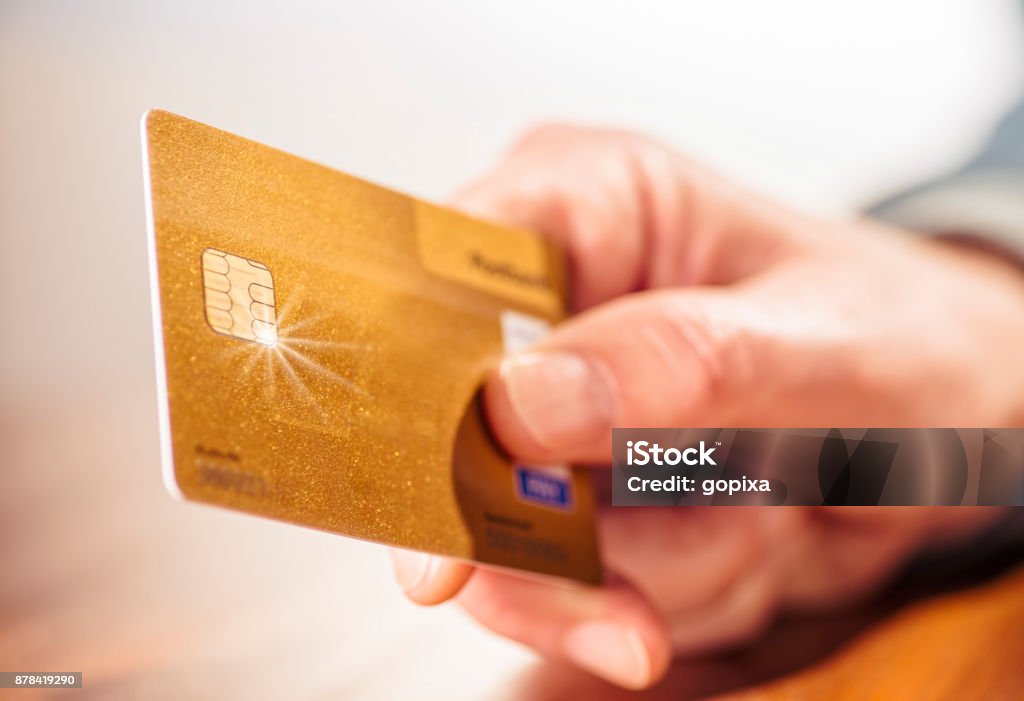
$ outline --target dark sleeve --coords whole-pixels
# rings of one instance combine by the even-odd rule
[[[923,184],[880,203],[868,210],[870,215],[914,231],[930,234],[970,238],[985,246],[1016,260],[1024,266],[1024,100],[999,125],[981,152],[963,167],[952,173]]]

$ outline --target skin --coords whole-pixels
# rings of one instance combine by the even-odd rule
[[[470,213],[544,232],[568,251],[576,315],[529,353],[506,359],[489,380],[484,397],[494,433],[507,452],[523,461],[601,464],[610,456],[611,427],[1014,426],[1024,425],[1024,277],[1020,269],[989,253],[914,237],[869,221],[826,221],[809,217],[745,192],[649,139],[627,133],[557,125],[538,128],[521,140],[494,170],[461,193],[455,204]],[[810,611],[845,605],[878,589],[915,553],[970,537],[999,517],[999,510],[978,508],[759,508],[603,509],[599,521],[603,558],[612,575],[601,587],[531,578],[411,552],[393,552],[396,577],[410,599],[426,606],[455,598],[482,624],[549,657],[567,659],[623,687],[641,688],[657,682],[674,656],[709,652],[751,640],[782,611]]]

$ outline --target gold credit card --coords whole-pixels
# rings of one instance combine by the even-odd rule
[[[596,582],[602,578],[594,522],[594,496],[586,474],[566,467],[513,464],[491,443],[477,395],[487,371],[506,353],[528,348],[562,317],[566,281],[557,251],[534,233],[487,223],[395,192],[167,112],[151,111],[144,117],[143,130],[164,470],[169,490],[185,498],[377,542],[496,565]]]

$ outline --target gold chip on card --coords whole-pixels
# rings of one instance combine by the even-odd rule
[[[202,262],[206,319],[212,329],[219,333],[272,346],[277,343],[277,327],[272,274],[264,264],[211,248],[202,252]]]

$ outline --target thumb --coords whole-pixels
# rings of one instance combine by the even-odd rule
[[[615,426],[655,427],[662,426],[704,427],[736,424],[742,407],[751,406],[755,360],[775,355],[769,337],[758,330],[759,317],[745,295],[722,288],[687,288],[637,293],[594,308],[566,322],[529,353],[507,357],[491,377],[485,389],[486,409],[497,440],[515,458],[539,462],[607,463],[611,452],[611,428]]]

